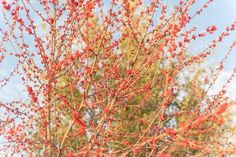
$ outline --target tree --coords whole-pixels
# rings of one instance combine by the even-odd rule
[[[187,1],[180,0],[172,12],[167,11],[166,4],[158,0],[154,0],[148,4],[138,0],[126,1],[113,0],[109,3],[99,0],[80,0],[60,1],[56,0],[24,1],[14,0],[10,2],[2,1],[3,19],[7,27],[1,29],[1,47],[2,63],[9,58],[14,59],[15,68],[10,75],[1,81],[2,86],[6,86],[11,78],[17,78],[24,87],[28,100],[13,100],[7,103],[2,102],[1,106],[5,115],[1,131],[5,141],[3,148],[7,154],[13,155],[20,154],[26,154],[30,156],[152,156],[184,156],[191,155],[204,156],[208,155],[217,156],[234,153],[235,145],[231,144],[225,149],[224,144],[227,127],[224,123],[224,113],[233,103],[225,94],[228,86],[234,77],[235,71],[218,94],[212,96],[207,92],[216,81],[223,68],[223,64],[234,47],[234,42],[214,74],[197,65],[207,62],[207,57],[213,53],[216,46],[235,29],[236,21],[231,25],[216,39],[212,41],[206,49],[200,50],[200,54],[188,55],[189,44],[206,36],[212,34],[217,30],[216,26],[209,26],[204,33],[197,33],[197,27],[189,29],[185,28],[193,18],[202,12],[213,0],[206,1],[203,7],[191,16],[190,7],[197,3],[193,0]]]

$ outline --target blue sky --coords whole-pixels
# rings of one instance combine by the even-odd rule
[[[202,14],[202,15],[196,17],[193,21],[194,24],[198,25],[199,29],[203,29],[212,24],[216,25],[218,28],[217,32],[213,37],[218,35],[223,31],[224,31],[226,26],[231,24],[232,22],[236,21],[236,1],[234,0],[215,0],[209,7],[209,8],[205,10]],[[231,34],[231,36],[226,38],[217,48],[217,57],[221,57],[224,56],[230,45],[233,40],[236,40],[236,34],[235,32]],[[234,52],[236,52],[235,49],[234,51],[229,59],[226,63],[226,70],[229,70],[236,66],[236,56]],[[208,38],[208,40],[212,40],[212,38]]]
[[[224,31],[226,27],[235,21],[236,21],[236,1],[234,0],[215,0],[201,15],[196,17],[192,22],[193,25],[197,25],[200,30],[204,29],[210,25],[216,25],[218,29],[216,33],[213,35],[208,37],[203,43],[208,43],[216,37],[223,31]],[[218,45],[216,50],[215,55],[208,57],[208,61],[209,59],[214,67],[214,63],[218,63],[227,52],[232,42],[232,41],[236,40],[236,32],[232,32],[230,36],[226,37],[223,42]],[[221,75],[215,87],[215,88],[219,89],[225,82],[232,73],[233,70],[236,66],[236,49],[234,49],[224,65],[225,67],[224,71]],[[234,99],[235,99],[236,89],[236,79],[234,79],[229,89],[229,95]],[[193,45],[197,47],[198,49],[199,45]],[[202,2],[204,1],[202,0],[198,0]],[[198,7],[200,6],[195,6]]]

